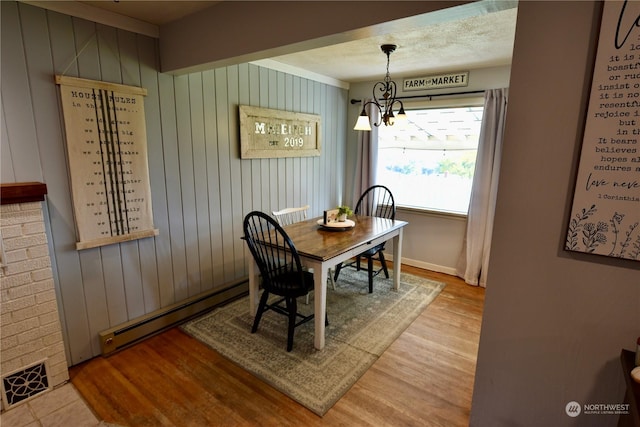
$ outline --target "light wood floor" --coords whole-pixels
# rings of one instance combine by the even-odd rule
[[[126,426],[429,426],[468,426],[485,289],[468,286],[458,278],[403,265],[403,271],[447,283],[445,289],[385,352],[322,419],[176,328],[171,329],[108,357],[98,357],[70,369],[71,381],[101,420]]]

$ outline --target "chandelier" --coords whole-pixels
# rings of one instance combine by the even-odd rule
[[[362,106],[362,111],[354,127],[354,130],[360,130],[371,131],[370,120],[364,108],[370,104],[374,105],[379,111],[380,117],[378,121],[373,124],[379,127],[383,122],[385,126],[392,126],[396,120],[406,120],[406,117],[402,101],[396,98],[396,83],[390,79],[389,68],[390,54],[396,50],[397,46],[393,44],[383,44],[380,49],[387,55],[387,61],[386,74],[384,80],[376,83],[373,87],[373,97],[371,101],[364,102]],[[393,109],[395,104],[399,105],[398,115],[394,116]],[[376,92],[380,92],[382,97],[376,96]]]

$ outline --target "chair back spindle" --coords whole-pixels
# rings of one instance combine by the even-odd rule
[[[304,206],[291,208],[286,208],[279,211],[274,211],[273,215],[280,225],[283,226],[289,225],[298,222],[303,221],[307,219],[307,214],[310,207],[308,204]]]
[[[360,215],[373,216],[391,219],[395,219],[396,210],[393,196],[391,192],[387,187],[380,185],[376,185],[369,188],[363,193],[358,201],[354,212]]]
[[[312,287],[313,283],[308,283],[303,272],[299,255],[288,235],[274,219],[262,212],[254,211],[247,215],[244,220],[245,236],[246,241],[260,271],[263,287],[275,295],[304,296]]]

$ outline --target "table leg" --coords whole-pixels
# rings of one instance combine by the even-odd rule
[[[399,288],[400,283],[401,267],[402,240],[403,234],[403,230],[401,227],[398,234],[393,238],[393,261],[394,265],[393,274],[393,289],[397,291]]]
[[[314,336],[314,345],[316,349],[320,350],[324,348],[325,342],[325,326],[326,306],[327,284],[327,268],[321,264],[313,266],[314,270],[314,323],[315,327]]]
[[[252,257],[249,263],[249,297],[250,313],[255,316],[258,307],[259,301],[259,276],[258,274],[259,270],[253,258]]]

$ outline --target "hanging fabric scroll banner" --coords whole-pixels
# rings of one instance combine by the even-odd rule
[[[84,249],[158,235],[158,230],[154,229],[147,158],[147,146],[143,96],[147,95],[146,90],[142,88],[56,75],[56,82],[60,87],[66,135],[74,210],[78,238],[76,249]]]

